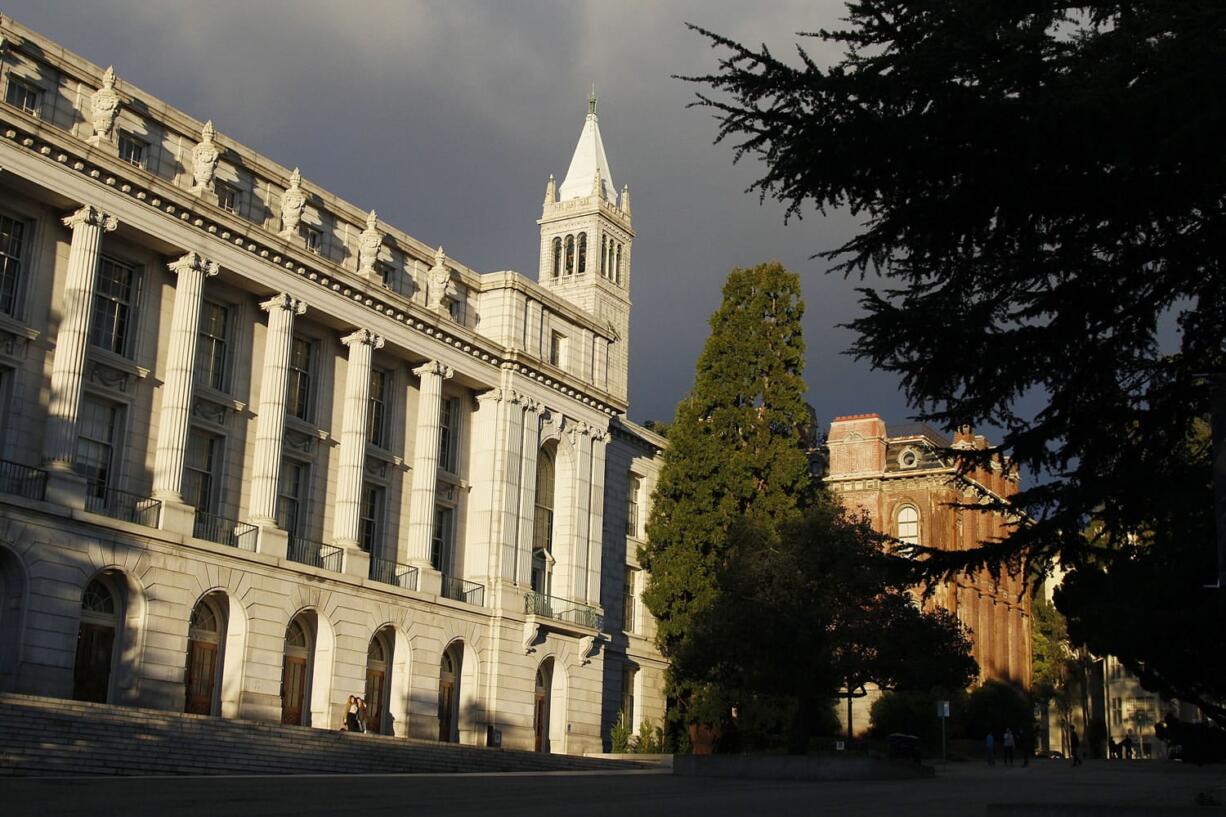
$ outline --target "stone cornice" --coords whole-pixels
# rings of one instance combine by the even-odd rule
[[[626,402],[616,398],[517,351],[506,350],[394,292],[372,286],[338,264],[298,248],[260,226],[237,219],[165,180],[121,162],[118,158],[33,117],[0,104],[0,138],[67,170],[74,171],[200,232],[202,236],[229,243],[246,251],[253,261],[266,263],[314,284],[321,289],[379,313],[431,340],[457,349],[483,365],[497,368],[507,363],[524,376],[611,416],[626,409]]]

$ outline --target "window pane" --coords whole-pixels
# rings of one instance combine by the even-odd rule
[[[227,369],[228,308],[206,300],[202,305],[197,351],[196,372],[197,382],[218,390],[225,390]]]
[[[40,112],[39,93],[34,89],[10,78],[6,94],[6,102],[36,117]]]
[[[449,473],[458,473],[459,402],[459,398],[451,397],[443,399],[441,405],[439,467]]]
[[[22,222],[0,215],[0,313],[16,316],[21,284],[21,265],[25,226]]]
[[[127,338],[132,306],[135,277],[135,273],[132,267],[104,257],[99,261],[91,323],[91,344],[118,354],[127,354]]]
[[[454,509],[444,506],[436,506],[434,527],[431,554],[431,564],[434,569],[446,574],[450,574],[452,567],[451,563]]]
[[[312,381],[314,346],[311,342],[298,338],[294,338],[291,350],[288,395],[288,410],[291,415],[307,421],[312,421]]]
[[[364,485],[360,510],[361,536],[361,546],[363,550],[377,556],[380,552],[380,522],[382,513],[384,488],[371,485]]]
[[[379,447],[385,447],[385,432],[386,422],[385,409],[387,376],[385,372],[375,369],[371,373],[369,389],[369,405],[367,435],[368,442]]]
[[[185,457],[184,486],[184,499],[186,503],[206,512],[215,513],[218,502],[213,490],[215,473],[218,465],[218,453],[220,446],[220,438],[194,427],[190,432]]]

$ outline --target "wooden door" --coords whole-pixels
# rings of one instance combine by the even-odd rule
[[[439,741],[448,742],[452,741],[454,710],[454,681],[447,679],[440,680],[439,697]]]
[[[74,672],[74,699],[79,700],[105,703],[108,698],[109,682],[114,644],[115,630],[113,626],[81,622],[79,631]]]
[[[187,665],[186,695],[185,712],[206,715],[212,714],[216,677],[218,644],[192,639],[189,642]]]
[[[366,678],[365,699],[367,706],[367,732],[375,734],[382,734],[382,720],[384,709],[384,697],[385,673],[380,670],[368,668]]]
[[[302,721],[306,674],[306,658],[286,655],[284,659],[282,685],[282,724],[300,725]]]
[[[538,752],[546,751],[547,741],[547,736],[546,734],[547,726],[545,714],[546,698],[543,692],[538,689],[535,695],[534,718],[534,750]]]

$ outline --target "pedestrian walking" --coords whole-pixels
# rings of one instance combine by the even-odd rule
[[[995,766],[995,741],[994,734],[990,731],[986,734],[985,743],[987,764],[990,766]]]
[[[1126,735],[1122,743],[1122,754],[1125,759],[1133,759],[1135,755],[1134,752],[1134,744],[1132,740],[1131,734],[1126,734]]]
[[[1080,750],[1079,748],[1080,740],[1075,728],[1070,728],[1070,745],[1072,757],[1072,765],[1075,767],[1081,765]]]
[[[1005,765],[1013,765],[1014,756],[1014,752],[1016,741],[1015,736],[1010,727],[1006,729],[1003,736],[1003,753]]]
[[[348,699],[346,711],[346,729],[350,732],[360,732],[358,717],[359,709],[356,696],[350,695]]]

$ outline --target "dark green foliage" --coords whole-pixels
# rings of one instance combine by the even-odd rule
[[[764,699],[792,705],[788,734],[775,736],[793,751],[804,751],[840,687],[858,690],[871,682],[885,688],[926,689],[935,686],[958,687],[967,685],[979,670],[969,655],[970,644],[956,620],[944,613],[922,614],[905,587],[906,565],[884,551],[884,540],[865,519],[848,517],[836,499],[821,491],[801,519],[774,528],[749,520],[734,524],[725,562],[716,575],[717,594],[711,604],[692,617],[690,633],[674,656],[674,672],[704,691],[717,691],[723,708],[760,705]]]
[[[642,598],[657,620],[659,646],[671,658],[690,630],[693,617],[716,598],[715,576],[726,552],[728,532],[734,521],[748,516],[770,526],[796,517],[811,491],[803,434],[809,414],[804,402],[802,316],[799,280],[776,262],[732,271],[724,287],[722,304],[711,318],[711,333],[697,365],[695,383],[668,430],[669,441],[647,528],[649,544],[639,556],[650,577]]]
[[[999,737],[1007,727],[1016,733],[1020,730],[1031,731],[1033,727],[1033,710],[1030,702],[1024,694],[1010,684],[989,680],[970,692],[961,721],[961,728],[968,737],[981,738],[991,731]]]
[[[694,79],[708,89],[698,103],[715,109],[723,137],[766,166],[755,188],[786,203],[794,215],[806,208],[849,207],[863,224],[855,236],[826,255],[843,275],[881,274],[885,286],[861,289],[864,313],[852,322],[857,357],[898,376],[919,418],[945,427],[993,425],[1003,431],[998,447],[962,455],[964,465],[998,455],[1040,479],[1011,499],[1029,518],[1005,540],[968,550],[928,551],[924,567],[934,576],[969,567],[1060,563],[1072,572],[1066,612],[1078,638],[1123,656],[1154,689],[1221,709],[1225,674],[1214,659],[1197,668],[1197,658],[1226,655],[1220,591],[1214,600],[1199,588],[1213,580],[1212,498],[1208,441],[1194,432],[1211,407],[1210,385],[1201,373],[1226,372],[1226,150],[1226,4],[1219,1],[854,0],[844,30],[814,35],[846,49],[842,62],[825,69],[800,52],[794,65],[708,33],[723,55],[718,73]],[[1081,536],[1095,518],[1094,539]]]
[[[888,692],[873,702],[870,711],[871,724],[870,734],[881,739],[892,733],[910,734],[919,737],[925,749],[934,754],[940,751],[941,724],[937,714],[937,701],[950,701],[951,716],[946,722],[946,738],[952,741],[963,736],[962,728],[969,694],[962,688],[952,692],[945,690],[935,690],[927,692]]]

